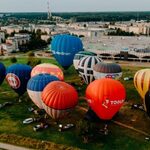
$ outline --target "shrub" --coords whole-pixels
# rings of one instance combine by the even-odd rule
[[[35,56],[34,53],[35,52],[30,51],[27,53],[28,57],[32,57]]]
[[[10,59],[11,63],[16,63],[17,61],[16,57],[11,57]]]
[[[29,65],[33,67],[41,63],[41,59],[37,58],[29,57],[28,60],[27,65]]]

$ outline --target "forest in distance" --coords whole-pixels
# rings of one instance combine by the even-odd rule
[[[133,19],[136,20],[145,20],[150,21],[150,11],[144,11],[142,12],[72,12],[52,13],[53,16],[59,16],[63,18],[64,19],[73,19],[78,22],[82,22],[99,21],[129,21]],[[9,12],[11,13],[0,13],[3,14],[3,18],[12,17],[18,18],[19,19],[23,18],[28,19],[43,19],[43,20],[47,19],[47,13],[45,12],[31,12],[27,13],[21,12],[23,13],[13,13]]]

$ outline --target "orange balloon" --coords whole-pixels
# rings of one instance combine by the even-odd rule
[[[126,95],[124,86],[119,82],[119,81],[107,78],[101,78],[103,79],[96,80],[91,83],[90,84],[87,88],[86,91],[86,97],[90,107],[96,113],[99,118],[104,120],[108,120],[112,119],[112,118],[119,110],[123,104],[125,100]]]
[[[39,74],[45,73],[53,75],[57,77],[58,79],[59,77],[59,80],[63,81],[64,79],[63,71],[57,66],[53,64],[47,63],[42,63],[44,64],[40,64],[34,67],[31,72],[31,77],[32,77]]]
[[[65,117],[77,104],[78,102],[78,94],[74,87],[64,82],[60,81],[54,81],[50,83],[49,83],[44,89],[42,93],[42,99],[44,103],[43,106],[45,110],[52,118],[57,119]]]

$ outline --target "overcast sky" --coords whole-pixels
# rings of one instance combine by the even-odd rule
[[[84,12],[91,11],[89,12],[96,11],[140,11],[149,11],[150,9],[150,0],[50,0],[50,7],[53,13],[54,12]],[[0,12],[46,12],[47,10],[47,1],[49,0],[0,0]]]

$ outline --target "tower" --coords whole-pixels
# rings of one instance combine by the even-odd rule
[[[50,9],[50,1],[47,1],[47,8],[48,10],[47,15],[47,19],[50,20],[52,16]]]

